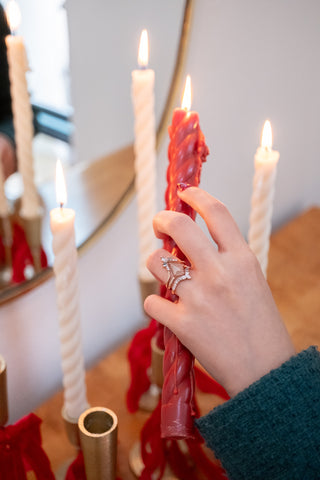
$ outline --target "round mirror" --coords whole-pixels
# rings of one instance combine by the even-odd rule
[[[32,256],[20,258],[19,275],[8,274],[7,263],[3,261],[0,303],[10,299],[42,282],[52,274],[53,257],[49,221],[49,211],[56,206],[54,179],[55,166],[57,158],[61,160],[65,171],[68,194],[68,206],[76,210],[76,239],[78,247],[83,247],[118,212],[133,191],[134,179],[133,128],[134,123],[130,87],[132,69],[136,70],[139,38],[143,28],[148,28],[150,45],[150,67],[156,72],[155,97],[155,111],[157,126],[157,141],[159,145],[168,123],[168,119],[176,97],[190,26],[192,0],[153,2],[142,0],[134,2],[127,0],[111,8],[97,1],[91,2],[90,7],[75,0],[61,1],[19,0],[22,20],[19,31],[25,43],[30,69],[27,74],[28,86],[31,95],[35,132],[33,143],[33,155],[36,186],[39,194],[42,212],[40,225],[33,226],[32,231],[41,228],[36,248],[31,247],[26,235]],[[23,189],[23,183],[20,172],[16,172],[5,181],[5,193],[11,209],[10,221],[14,237],[27,227],[19,221],[19,202]]]

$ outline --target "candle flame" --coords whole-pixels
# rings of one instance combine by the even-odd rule
[[[67,193],[65,179],[62,166],[60,159],[58,159],[56,165],[56,199],[58,203],[62,206],[66,204],[67,200]]]
[[[6,11],[5,9],[7,19],[11,32],[15,32],[19,27],[21,22],[21,14],[20,9],[16,1],[14,0],[9,0],[8,4],[7,2]]]
[[[138,63],[140,67],[145,67],[148,65],[149,55],[149,49],[148,34],[146,29],[144,29],[141,34],[140,39],[139,48],[138,59]]]
[[[189,111],[190,111],[191,107],[191,101],[192,103],[191,96],[191,80],[190,75],[187,75],[185,85],[182,101],[181,108],[186,110]]]
[[[261,147],[267,149],[267,150],[271,150],[272,148],[272,131],[271,124],[269,120],[266,120],[263,128],[261,142]]]

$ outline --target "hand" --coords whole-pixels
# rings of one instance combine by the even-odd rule
[[[190,261],[191,267],[191,279],[180,282],[175,293],[180,297],[176,304],[156,295],[152,295],[146,298],[144,306],[148,315],[168,327],[194,355],[208,372],[226,389],[231,397],[235,395],[275,367],[276,368],[295,354],[293,345],[279,314],[271,293],[258,262],[242,236],[235,222],[224,205],[199,188],[191,187],[179,193],[180,198],[198,212],[205,221],[214,243],[210,240],[197,224],[184,214],[171,211],[162,211],[154,217],[154,230],[158,238],[171,237]],[[171,256],[166,250],[159,249],[149,257],[147,265],[152,274],[162,283],[166,283],[168,272],[162,267],[161,257]]]
[[[16,155],[14,147],[9,139],[4,135],[0,135],[0,158],[1,160],[4,180],[6,180],[10,175],[16,171]]]

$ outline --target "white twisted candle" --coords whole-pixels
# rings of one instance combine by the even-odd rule
[[[77,419],[82,412],[88,408],[88,404],[86,396],[85,373],[81,342],[81,332],[78,285],[77,260],[77,252],[75,244],[74,224],[75,212],[71,209],[57,208],[50,211],[50,223],[53,236],[53,251],[55,256],[54,265],[54,269],[56,284],[61,350],[64,392],[64,407],[68,416],[73,419]]]
[[[262,270],[265,276],[267,271],[269,246],[272,220],[273,203],[277,165],[279,158],[279,152],[272,150],[272,135],[270,122],[265,124],[262,137],[262,146],[258,148],[255,157],[255,172],[253,182],[253,191],[251,201],[250,226],[248,237],[249,246],[256,256],[260,264]]]
[[[28,91],[26,76],[28,65],[26,53],[22,37],[9,35],[6,37],[7,53],[9,68],[10,88],[11,94],[16,146],[18,165],[18,169],[22,176],[24,188],[21,207],[21,215],[26,218],[35,217],[39,215],[39,201],[35,184],[34,179],[32,144],[34,132],[33,127],[33,116]]]
[[[135,184],[137,196],[138,208],[139,238],[139,248],[140,252],[139,265],[139,279],[146,281],[153,281],[154,279],[146,267],[146,261],[148,257],[156,248],[156,242],[152,225],[153,218],[156,212],[156,173],[155,126],[154,103],[154,83],[155,75],[153,70],[149,69],[142,69],[132,71],[132,97],[134,109],[135,121],[135,141],[134,145],[135,157]],[[139,59],[140,65],[145,66],[147,63],[147,59],[141,59],[141,48],[140,48]],[[144,37],[142,32],[140,47],[141,45]]]

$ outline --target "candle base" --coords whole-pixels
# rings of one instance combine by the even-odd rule
[[[109,409],[101,407],[95,407],[87,410],[80,415],[78,423],[79,429],[80,442],[83,453],[86,476],[87,480],[115,480],[116,476],[117,450],[117,441],[118,419],[115,413]]]
[[[141,446],[138,441],[132,448],[129,455],[129,465],[132,472],[139,479],[141,475],[145,466],[141,454]],[[164,473],[162,477],[161,476],[162,480],[180,480],[172,472],[170,468],[166,466]],[[159,472],[155,472],[155,478],[159,478],[158,477]]]
[[[11,220],[10,216],[3,216],[5,217],[0,217],[0,236],[1,236],[5,252],[5,267],[8,269],[12,269],[12,229]],[[7,282],[11,279],[11,276],[10,278]]]
[[[144,302],[147,297],[148,296],[152,294],[158,294],[159,292],[159,283],[154,279],[150,280],[146,280],[139,278],[140,290],[141,300],[142,304],[142,308],[143,308]]]
[[[32,256],[34,264],[34,269],[36,274],[42,270],[41,263],[41,236],[42,216],[40,215],[35,217],[27,218],[22,217],[22,223],[24,230],[27,242],[29,246]]]
[[[80,441],[78,425],[78,419],[69,417],[64,407],[63,406],[61,414],[63,419],[67,436],[70,442],[75,448],[79,449],[80,447]]]
[[[7,380],[6,367],[6,363],[3,357],[0,354],[0,427],[4,427],[8,420],[8,408],[7,387]]]
[[[160,398],[163,382],[163,363],[164,351],[160,349],[156,344],[155,338],[152,338],[151,342],[152,358],[151,362],[151,366],[149,370],[149,375],[151,383],[149,390],[142,395],[139,402],[139,409],[150,412],[154,410],[158,403]]]

